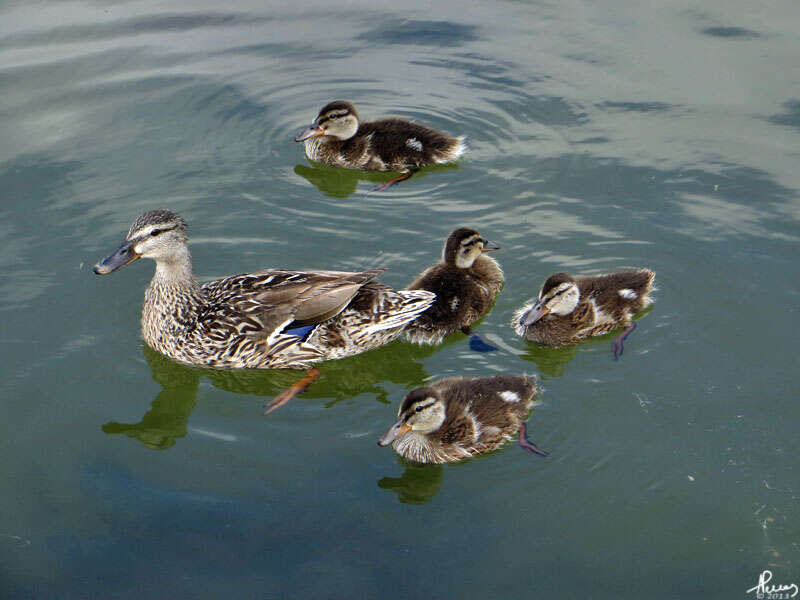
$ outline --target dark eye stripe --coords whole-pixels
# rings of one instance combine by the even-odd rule
[[[171,231],[177,228],[178,224],[173,226],[168,228],[158,228],[151,230],[152,231],[145,236],[146,237],[155,236],[165,232]]]
[[[335,112],[333,113],[329,113],[325,115],[317,120],[317,124],[320,125],[332,119],[335,119],[340,117],[347,116],[350,112]]]
[[[416,412],[418,412],[434,404],[434,402],[430,402],[430,403],[423,405],[417,405],[414,409],[413,411],[409,411],[406,417],[406,420],[412,415]]]

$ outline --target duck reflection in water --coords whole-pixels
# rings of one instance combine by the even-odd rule
[[[401,477],[384,477],[377,482],[378,487],[396,492],[398,501],[405,504],[423,504],[429,501],[439,492],[442,482],[444,469],[442,465],[421,465],[399,458],[400,463],[405,467]]]
[[[175,362],[144,345],[142,349],[153,379],[163,387],[139,423],[128,424],[112,421],[103,425],[102,430],[109,435],[123,434],[139,441],[149,448],[157,450],[168,449],[187,434],[188,420],[195,404],[200,380],[204,376],[216,388],[234,393],[262,397],[272,397],[294,384],[304,376],[304,371],[283,369],[263,370],[219,370],[186,366]],[[383,381],[410,387],[418,385],[429,377],[419,360],[437,350],[429,347],[422,348],[398,341],[360,356],[326,362],[320,368],[323,376],[301,396],[307,398],[324,399],[326,409],[342,401],[364,394],[375,396],[380,403],[389,403],[388,392],[380,386]]]
[[[295,166],[294,172],[316,187],[325,196],[337,198],[346,198],[357,192],[359,182],[363,181],[378,184],[385,183],[392,177],[392,173],[362,171],[350,169],[342,169],[310,161],[310,165],[299,164]],[[418,179],[433,171],[457,169],[458,164],[449,164],[426,167],[415,172],[414,179]]]

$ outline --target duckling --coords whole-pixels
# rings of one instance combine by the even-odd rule
[[[402,171],[401,176],[377,187],[374,191],[386,189],[393,184],[411,177],[420,167],[453,162],[465,152],[464,136],[453,137],[423,125],[395,118],[366,122],[361,122],[355,107],[347,101],[333,101],[323,107],[311,125],[296,136],[295,141],[304,142],[306,156],[311,160],[338,167],[376,171]]]
[[[441,463],[454,462],[496,449],[509,440],[519,431],[519,444],[526,450],[544,456],[548,455],[526,439],[526,419],[532,405],[532,399],[537,392],[535,376],[519,376],[502,374],[491,377],[469,378],[445,378],[410,392],[404,399],[398,411],[398,419],[378,441],[379,446],[392,445],[395,451],[406,459],[422,463]]]
[[[497,262],[484,253],[501,248],[484,238],[476,230],[469,228],[459,228],[450,233],[444,244],[441,262],[425,269],[407,288],[411,290],[425,290],[437,294],[432,306],[406,327],[405,337],[414,343],[439,344],[447,336],[460,330],[468,335],[472,333],[470,325],[488,312],[504,282],[503,272]],[[487,345],[482,348],[480,338],[474,336],[470,344],[474,349],[495,349]]]
[[[315,362],[354,355],[386,344],[400,335],[404,327],[433,302],[434,294],[420,291],[396,291],[373,280],[385,270],[376,269],[359,272],[266,270],[198,283],[194,277],[190,252],[187,246],[186,222],[178,215],[166,209],[147,211],[135,220],[121,246],[93,268],[96,274],[109,274],[142,257],[156,261],[155,274],[145,294],[142,315],[142,332],[145,342],[160,353],[186,364],[219,368],[307,368]],[[312,368],[296,389],[301,389],[320,374]]]
[[[627,328],[612,344],[615,361],[623,354],[623,342],[636,326],[631,317],[652,303],[650,294],[654,289],[653,284],[655,273],[646,268],[591,277],[574,278],[565,273],[555,273],[545,281],[535,301],[524,306],[515,312],[511,323],[517,334],[528,340],[549,346],[561,346],[575,343],[592,336],[601,335],[621,327]]]

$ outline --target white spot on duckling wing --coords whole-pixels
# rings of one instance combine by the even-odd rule
[[[406,146],[415,150],[422,152],[423,146],[421,142],[415,138],[410,138],[406,140]]]
[[[511,403],[517,403],[520,401],[520,397],[517,393],[508,390],[506,391],[499,392],[499,396],[505,401]]]
[[[621,297],[632,300],[637,298],[638,296],[636,292],[630,289],[624,288],[626,289],[620,289],[618,292]]]
[[[450,307],[452,311],[454,311],[458,308],[459,304],[459,299],[458,297],[454,297],[451,301],[450,303]]]

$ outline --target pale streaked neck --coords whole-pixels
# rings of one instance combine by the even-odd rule
[[[156,261],[156,270],[153,278],[152,285],[162,285],[194,288],[199,287],[193,275],[193,268],[191,254],[186,246],[182,245],[179,251],[168,259],[161,259]]]

